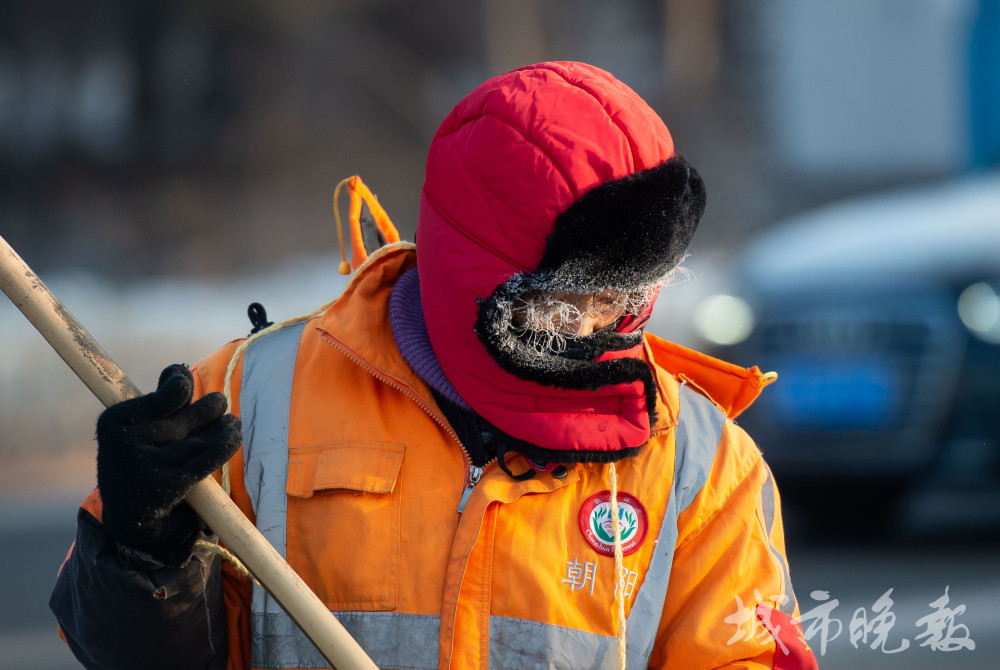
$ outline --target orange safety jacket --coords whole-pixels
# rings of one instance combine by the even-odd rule
[[[412,244],[393,244],[372,255],[329,309],[318,317],[257,337],[236,362],[231,382],[233,409],[243,420],[243,447],[230,462],[233,499],[377,663],[383,668],[617,668],[616,577],[609,533],[607,464],[578,464],[515,482],[493,462],[480,469],[473,464],[423,382],[405,364],[392,335],[387,302],[396,278],[416,263]],[[816,668],[815,660],[803,638],[785,556],[777,489],[757,447],[730,419],[750,404],[769,379],[756,369],[737,368],[647,334],[643,350],[656,375],[659,421],[639,455],[617,462],[628,668]],[[329,666],[275,602],[224,562],[222,572],[230,668],[320,668]],[[194,367],[196,395],[222,389],[237,340]],[[72,569],[82,584],[98,579],[104,540],[83,524],[88,565]],[[74,622],[79,644],[114,645],[113,640]],[[203,556],[186,578],[190,588],[207,588]],[[81,519],[102,517],[97,490],[84,503]],[[204,604],[185,616],[203,627]],[[129,591],[143,592],[147,580],[130,578]]]
[[[437,406],[431,391],[404,362],[392,335],[387,303],[396,277],[416,263],[412,245],[396,243],[373,254],[325,314],[254,340],[237,363],[231,380],[232,408],[243,420],[244,445],[230,463],[233,499],[382,668],[617,668],[614,561],[591,519],[607,498],[607,464],[572,464],[561,478],[546,472],[526,481],[513,481],[493,462],[478,472]],[[730,418],[751,403],[768,379],[756,369],[745,371],[647,334],[643,353],[654,365],[658,387],[658,422],[640,454],[617,464],[619,499],[631,502],[623,534],[629,668],[809,667],[814,661],[796,625],[776,626],[770,615],[798,616],[786,561],[777,489],[757,447]],[[231,668],[320,668],[326,664],[274,600],[225,565],[223,571]],[[222,389],[236,341],[195,366],[196,395]]]

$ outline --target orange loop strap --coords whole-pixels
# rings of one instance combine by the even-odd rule
[[[333,205],[342,259],[338,269],[341,274],[350,274],[352,268],[356,269],[367,259],[368,254],[364,244],[361,226],[362,203],[366,204],[376,224],[388,243],[399,242],[400,238],[397,230],[375,196],[356,174],[340,182],[334,192]],[[349,194],[349,221],[352,251],[352,262],[348,264],[346,259],[341,220],[338,204],[339,196],[343,186],[347,186]]]

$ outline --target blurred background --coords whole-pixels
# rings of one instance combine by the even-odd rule
[[[245,307],[260,300],[276,320],[322,305],[342,289],[330,196],[339,179],[360,173],[408,240],[413,238],[425,151],[438,123],[464,94],[487,77],[534,61],[583,60],[608,69],[639,92],[666,120],[679,152],[701,171],[708,187],[708,208],[687,263],[694,277],[664,293],[650,331],[737,363],[779,371],[780,378],[740,420],[760,444],[783,491],[792,569],[802,609],[838,600],[820,667],[994,668],[1000,647],[998,552],[1000,518],[1000,0],[698,0],[460,0],[299,3],[36,0],[0,3],[0,232],[143,389],[168,362],[192,362],[250,329]],[[72,541],[75,506],[94,484],[93,424],[101,407],[6,299],[0,300],[0,566],[0,666],[39,669],[77,667],[56,636],[46,602],[58,566]],[[918,622],[946,590],[977,648],[947,652],[920,645]],[[849,622],[891,588],[897,622],[883,648],[849,637]],[[890,655],[904,637],[911,648]]]

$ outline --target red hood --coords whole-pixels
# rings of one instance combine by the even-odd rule
[[[513,436],[546,448],[608,452],[641,446],[649,437],[647,402],[642,382],[602,386],[599,390],[568,390],[526,380],[503,370],[475,334],[478,304],[513,276],[537,269],[558,216],[595,186],[658,166],[674,155],[672,139],[664,123],[636,93],[604,71],[579,63],[542,63],[488,80],[463,99],[441,125],[430,146],[417,231],[418,262],[423,310],[432,346],[445,374],[464,399],[487,420]],[[639,358],[641,346],[627,352]]]

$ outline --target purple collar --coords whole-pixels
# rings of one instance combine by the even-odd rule
[[[395,341],[405,361],[421,379],[435,390],[465,410],[471,410],[470,406],[464,401],[446,377],[433,351],[425,325],[420,297],[420,282],[417,269],[412,268],[399,277],[392,291],[390,299],[390,320]]]

